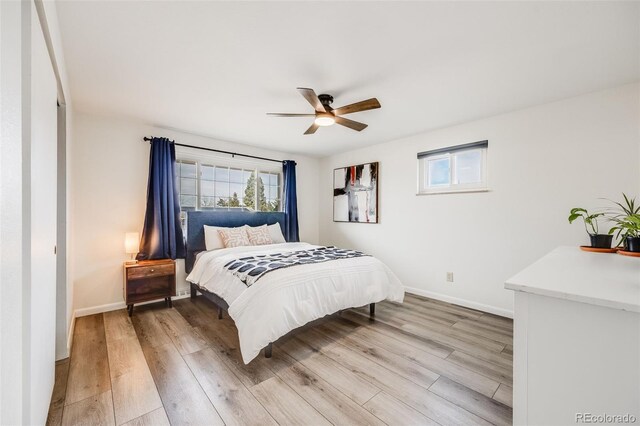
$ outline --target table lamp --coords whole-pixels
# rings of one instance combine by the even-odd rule
[[[139,245],[139,232],[127,232],[125,235],[125,252],[130,255],[130,259],[125,263],[129,264],[133,264],[138,263],[134,256],[138,253]]]

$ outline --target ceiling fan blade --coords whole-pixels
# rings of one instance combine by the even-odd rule
[[[306,114],[286,113],[268,113],[266,114],[270,116],[283,117],[315,117],[315,114]]]
[[[352,129],[357,131],[361,131],[365,129],[365,128],[369,126],[366,124],[347,119],[343,117],[336,116],[335,121],[336,123],[341,125]]]
[[[313,107],[315,111],[326,112],[326,110],[320,101],[313,89],[307,88],[296,88],[300,93]]]
[[[319,126],[314,122],[307,130],[304,134],[305,135],[314,134],[320,126]]]
[[[367,100],[344,106],[333,110],[333,113],[337,115],[341,115],[363,111],[380,108],[382,107],[376,98],[372,98]]]

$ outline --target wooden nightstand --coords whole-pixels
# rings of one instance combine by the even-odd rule
[[[171,259],[140,261],[135,264],[124,264],[124,284],[123,293],[129,316],[133,313],[133,304],[148,301],[163,298],[168,305],[172,307],[171,297],[175,297],[176,293],[176,278],[175,261]]]

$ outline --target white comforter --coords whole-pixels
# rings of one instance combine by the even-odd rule
[[[290,331],[316,319],[343,309],[379,302],[386,299],[397,302],[403,302],[404,289],[397,277],[387,266],[377,259],[369,256],[337,260],[314,264],[298,265],[269,272],[249,288],[223,266],[240,254],[245,256],[308,249],[318,247],[305,243],[285,243],[260,246],[229,248],[200,253],[187,280],[223,298],[229,305],[229,313],[238,328],[241,353],[244,362],[248,363],[259,354],[260,350]]]

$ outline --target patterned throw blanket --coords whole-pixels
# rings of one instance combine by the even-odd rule
[[[325,246],[312,249],[289,252],[260,255],[244,257],[232,260],[223,266],[236,276],[248,287],[252,285],[268,272],[297,265],[322,263],[333,260],[369,256],[361,252],[353,250],[339,249],[333,246]]]

